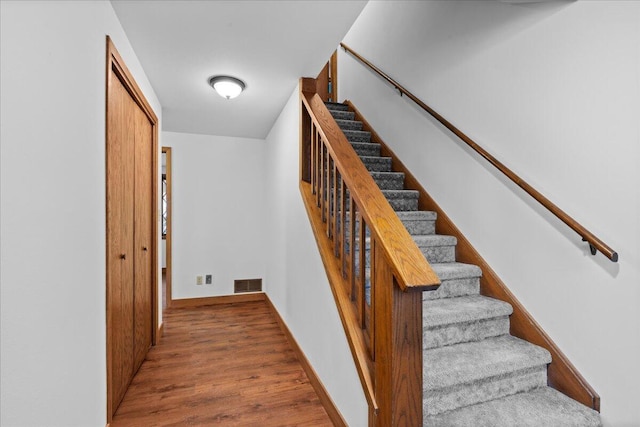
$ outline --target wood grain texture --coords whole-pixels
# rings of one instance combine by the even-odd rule
[[[106,204],[107,262],[107,339],[108,359],[107,370],[109,393],[108,407],[111,415],[123,397],[134,373],[133,353],[134,331],[134,243],[132,238],[134,226],[133,190],[134,169],[133,165],[134,153],[134,146],[129,140],[134,130],[133,115],[129,115],[135,105],[116,73],[110,73],[108,83],[108,99],[106,158],[107,162],[106,168],[107,196]]]
[[[316,198],[312,193],[310,185],[304,182],[300,182],[300,189],[305,208],[309,218],[311,226],[330,285],[347,340],[350,348],[367,402],[371,411],[378,413],[378,407],[375,397],[372,361],[369,356],[364,335],[353,307],[350,295],[346,289],[350,289],[350,278],[344,279],[341,273],[339,260],[334,256],[332,243],[324,236],[321,214],[316,205]]]
[[[108,35],[106,41],[105,130],[106,186],[106,280],[107,422],[109,422],[149,346],[155,343],[158,326],[157,303],[157,223],[157,182],[158,171],[157,118]]]
[[[406,291],[418,291],[435,289],[440,283],[438,278],[378,187],[368,171],[342,132],[319,96],[315,94],[302,92],[301,98],[324,143],[328,156],[333,159],[354,200],[376,240],[380,242],[391,267],[402,289]]]
[[[171,308],[165,314],[165,335],[162,343],[153,348],[132,383],[126,396],[111,423],[111,427],[191,426],[331,426],[332,423],[281,330],[264,301],[181,309]]]
[[[325,65],[316,78],[317,86],[317,92],[320,97],[323,101],[329,101],[330,95],[329,91],[330,71],[330,61],[325,64]]]
[[[329,97],[332,102],[337,102],[338,96],[338,73],[337,69],[338,65],[338,60],[337,49],[332,55],[329,62],[330,74],[329,74],[331,85],[331,90],[329,94]]]
[[[177,308],[186,308],[193,307],[217,305],[235,303],[261,301],[265,301],[265,294],[262,292],[257,292],[255,293],[248,293],[238,294],[196,298],[178,299],[172,301],[172,307]]]
[[[380,409],[375,426],[422,426],[422,294],[402,292],[395,282],[391,271],[379,251],[374,250],[375,262],[375,292],[373,292],[376,330],[375,349],[375,384],[376,396]]]
[[[295,353],[299,362],[306,374],[309,380],[334,426],[339,427],[347,427],[347,424],[315,371],[284,321],[268,296],[265,295],[265,300],[271,312]]]
[[[314,148],[312,144],[314,135],[312,131],[311,121],[308,115],[304,113],[303,109],[300,107],[299,116],[299,133],[300,131],[299,139],[300,143],[299,152],[299,179],[307,182],[311,182],[311,171],[314,170],[308,161],[303,160],[313,156],[310,151]],[[310,79],[300,79],[299,84],[300,87],[304,87],[310,83],[305,83],[305,81]]]
[[[421,311],[422,293],[417,291],[437,288],[439,280],[418,248],[318,95],[314,93],[301,91],[302,111],[301,129],[301,161],[313,167],[311,173],[312,179],[305,180],[300,172],[300,189],[343,325],[370,410],[370,423],[379,426],[422,424],[422,350]],[[348,189],[350,196],[350,261],[345,275],[345,263],[338,250],[341,236],[337,233],[339,197]],[[373,276],[371,306],[365,301],[365,264],[366,242],[370,242],[373,259],[370,271]],[[310,119],[310,124],[303,119],[306,113]],[[359,269],[355,271],[357,251]],[[344,190],[339,190],[337,175]],[[366,239],[368,229],[371,237]]]
[[[366,232],[365,225],[360,211],[356,209],[357,239],[353,247],[358,259],[357,263],[358,269],[354,273],[356,280],[356,307],[361,323],[361,328],[364,330],[368,348],[369,348],[371,353],[373,353],[370,332],[367,327],[366,299],[365,286],[366,262]],[[371,266],[371,268],[375,268],[375,266]]]
[[[511,318],[511,334],[547,349],[552,354],[552,361],[548,369],[548,379],[549,385],[568,396],[598,411],[600,410],[600,397],[557,346],[509,290],[508,288],[475,249],[409,170],[374,130],[353,104],[349,101],[344,101],[356,115],[356,120],[363,122],[363,129],[372,132],[372,141],[381,144],[381,155],[392,157],[392,166],[394,170],[405,173],[405,188],[419,191],[419,209],[437,212],[436,233],[450,235],[457,237],[456,258],[459,262],[474,264],[481,268],[483,275],[480,280],[482,294],[510,303],[514,309]]]
[[[507,177],[578,234],[586,241],[612,261],[617,263],[618,259],[618,253],[543,195],[511,170],[442,116],[385,73],[345,44],[339,44],[348,52],[354,56],[366,66],[375,72],[392,85],[402,94],[404,94],[444,126],[457,136],[477,153]]]
[[[151,272],[154,265],[150,250],[152,241],[154,237],[152,233],[152,218],[155,207],[152,203],[152,184],[155,178],[152,174],[152,139],[153,127],[142,110],[136,106],[132,115],[135,122],[134,133],[135,138],[134,143],[134,228],[133,232],[134,280],[134,372],[139,369],[152,343],[152,310],[154,303],[152,299],[152,285]]]
[[[315,79],[311,78],[301,78],[300,81],[300,91],[305,92],[315,92],[317,89],[317,84]]]
[[[316,89],[305,89],[313,92],[315,90],[323,101],[328,101],[337,102],[337,83],[338,79],[337,74],[337,50],[335,50],[328,61],[315,79],[316,83]]]

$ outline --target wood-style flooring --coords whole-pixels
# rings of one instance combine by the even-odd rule
[[[260,301],[242,303],[166,310],[164,314],[164,334],[159,345],[152,348],[132,383],[112,421],[111,427],[192,426],[332,426],[328,416],[266,302]]]

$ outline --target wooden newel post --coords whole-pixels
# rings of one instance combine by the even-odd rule
[[[375,395],[380,408],[374,424],[378,426],[405,426],[409,427],[422,426],[422,291],[403,292],[398,285],[389,266],[383,250],[374,250],[374,274],[373,305],[375,336],[374,342],[375,354]]]
[[[300,105],[300,177],[300,181],[311,182],[311,146],[312,132],[311,119],[301,100]],[[315,93],[317,85],[316,80],[311,78],[300,78],[299,85],[300,92],[310,92]]]

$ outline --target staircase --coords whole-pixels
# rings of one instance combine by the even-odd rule
[[[509,335],[509,318],[513,308],[507,303],[480,295],[479,277],[483,274],[478,266],[455,262],[456,237],[435,234],[436,213],[418,210],[418,191],[404,189],[404,174],[392,171],[392,158],[380,156],[381,145],[371,142],[371,133],[362,130],[363,124],[354,120],[355,113],[348,111],[347,104],[325,103],[330,112],[441,281],[441,285],[436,291],[423,292],[423,416],[425,426],[485,426],[489,427],[542,426],[556,427],[569,426],[602,426],[598,413],[547,386],[547,366],[551,361],[551,356],[547,350]]]

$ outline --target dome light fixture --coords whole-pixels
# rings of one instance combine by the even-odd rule
[[[209,83],[215,90],[218,94],[224,98],[229,99],[237,97],[246,87],[245,83],[241,80],[234,77],[222,75],[217,75],[219,76],[214,76],[209,79]]]

